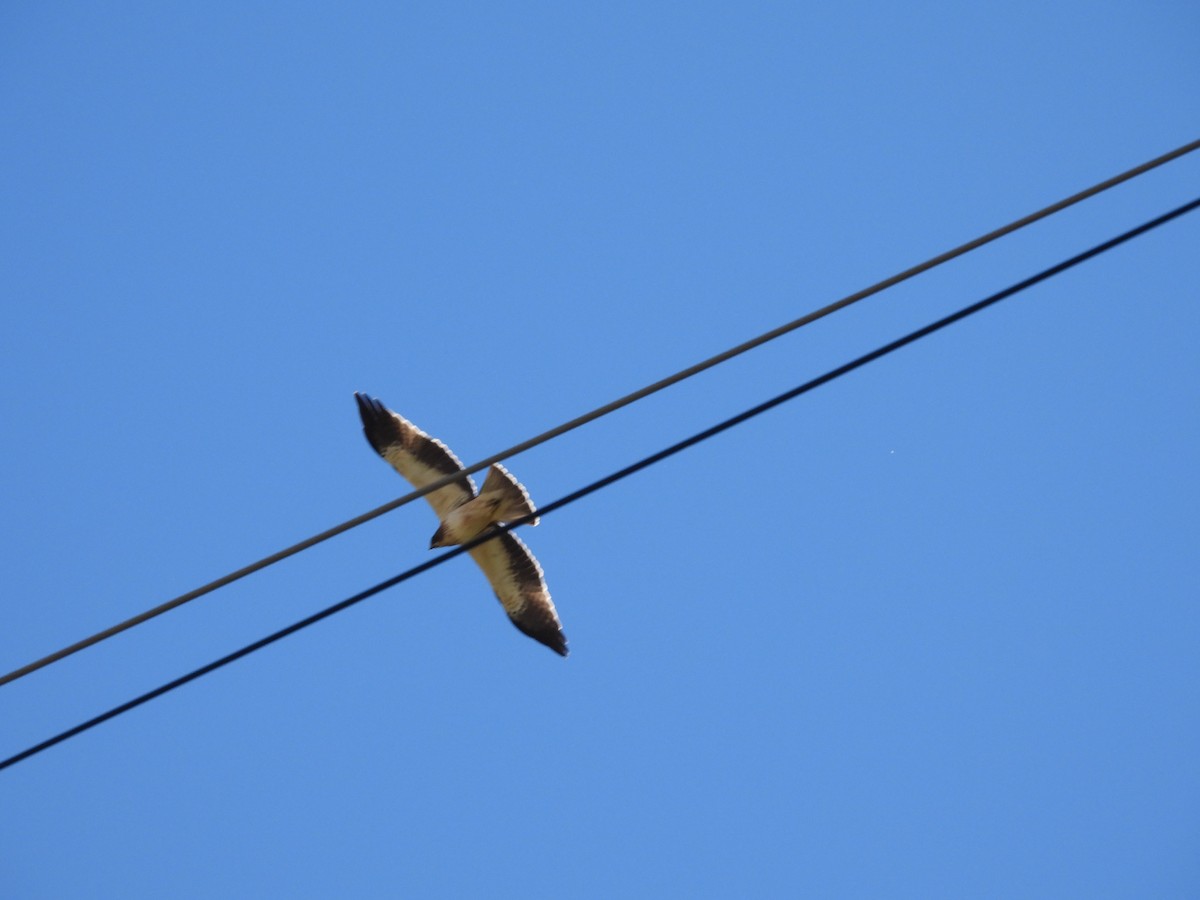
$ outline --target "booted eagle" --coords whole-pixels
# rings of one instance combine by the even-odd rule
[[[504,532],[468,551],[482,570],[511,621],[519,630],[565,657],[568,653],[566,640],[544,579],[542,569],[523,542],[512,532]],[[445,547],[463,543],[500,524],[534,513],[535,509],[525,489],[499,464],[492,464],[479,494],[469,474],[425,495],[441,523],[431,540],[430,548]],[[373,448],[417,489],[464,468],[448,447],[366,394],[355,394],[366,437]]]

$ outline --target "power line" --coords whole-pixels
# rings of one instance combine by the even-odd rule
[[[466,474],[472,474],[584,425],[857,302],[918,275],[1200,148],[1200,140],[1196,140],[1099,183],[830,304],[722,352],[467,467],[462,472],[447,476],[232,572],[6,674],[0,677],[1,686],[207,594],[385,514],[446,485]]]
[[[1200,197],[1192,201],[906,335],[602,478],[556,500],[498,530],[509,531],[539,516],[545,516],[629,476],[929,335],[1200,207]],[[139,696],[0,762],[0,770],[4,769],[224,666],[450,560],[495,537],[490,530],[474,539],[220,658]]]

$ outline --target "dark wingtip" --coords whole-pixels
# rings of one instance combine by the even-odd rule
[[[542,643],[564,658],[570,654],[565,636],[561,631],[557,631],[548,639],[536,638]]]
[[[366,426],[378,418],[382,409],[382,404],[368,395],[360,392],[355,392],[354,395],[363,424]]]
[[[512,617],[508,617],[516,628],[529,637],[548,647],[562,657],[567,657],[569,653],[566,637],[557,626],[547,623],[541,627],[527,627]]]
[[[380,401],[360,392],[354,393],[363,427],[364,433],[371,447],[382,455],[388,446],[398,439],[396,424],[389,411]]]

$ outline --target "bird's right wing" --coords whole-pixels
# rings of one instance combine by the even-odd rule
[[[468,551],[487,577],[497,597],[513,623],[519,630],[565,657],[568,653],[567,642],[543,576],[542,569],[523,542],[510,532],[502,532],[495,537]]]
[[[427,435],[413,424],[368,395],[355,393],[365,435],[373,448],[416,488],[421,488],[445,476],[462,470],[463,466],[454,454],[440,441]],[[451,510],[475,497],[475,485],[467,474],[460,478],[424,496],[442,521]]]

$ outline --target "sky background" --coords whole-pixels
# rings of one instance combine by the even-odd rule
[[[0,773],[0,893],[12,898],[820,896],[1186,897],[1200,892],[1200,492],[1199,215],[1190,216],[546,518],[523,535],[542,563],[573,651],[565,661],[512,629],[475,566],[461,558]],[[1195,4],[1067,3],[161,4],[5,3],[0,11],[0,425],[1,669],[10,670],[408,491],[364,441],[351,392],[376,394],[470,463],[1200,136]],[[1196,196],[1199,153],[514,459],[508,466],[543,503]],[[416,503],[0,690],[0,756],[7,756],[423,560],[436,518]]]

